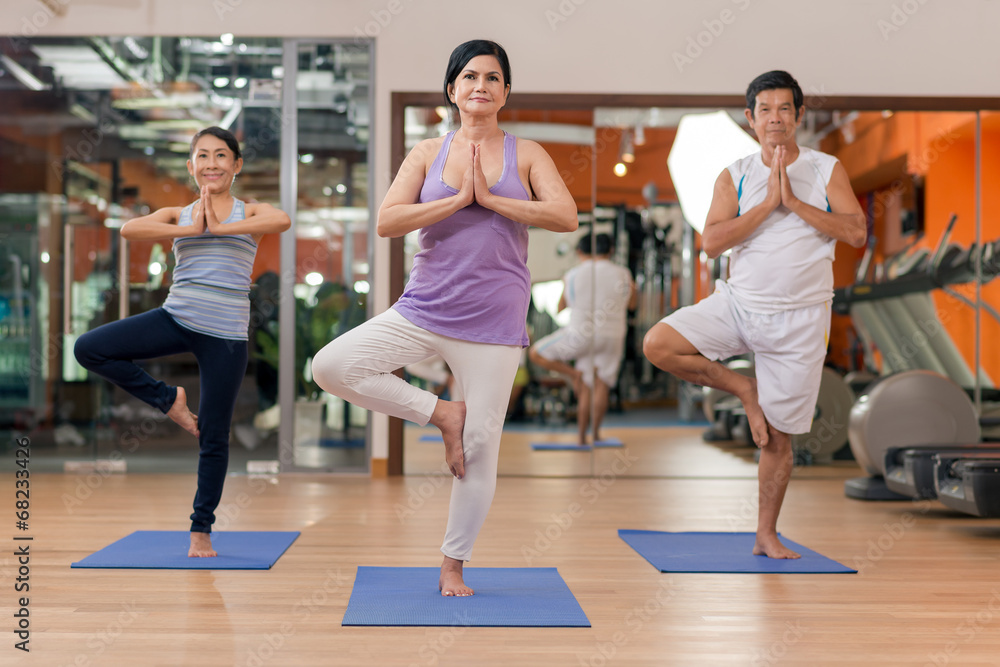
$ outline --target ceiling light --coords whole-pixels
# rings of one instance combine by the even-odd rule
[[[229,81],[228,77],[216,77],[213,82],[213,83],[216,88],[221,88],[225,87],[229,85]]]
[[[628,170],[626,165],[622,162],[618,162],[614,167],[614,174],[619,177],[623,177],[627,174]]]
[[[235,80],[233,85],[237,88],[240,89],[244,88],[248,83],[248,79],[245,77],[239,77],[235,79]]]
[[[635,128],[634,139],[634,146],[641,146],[645,145],[646,139],[645,140],[644,125],[639,125]]]
[[[625,129],[622,133],[620,145],[620,160],[626,163],[633,163],[635,160],[635,153],[633,143],[631,129]]]
[[[340,194],[344,194],[347,192],[347,188],[345,184],[341,183],[336,186],[336,191]]]
[[[306,275],[304,279],[307,284],[314,286],[320,285],[324,282],[324,278],[322,274],[318,272],[311,272]]]
[[[323,186],[322,191],[324,196],[330,196],[332,195],[334,191],[332,187],[330,186]]]
[[[225,33],[220,36],[220,42],[227,46],[232,46],[234,42],[234,35],[231,33]]]
[[[314,158],[314,154],[304,154],[300,156],[299,161],[304,164],[308,164],[313,162]]]

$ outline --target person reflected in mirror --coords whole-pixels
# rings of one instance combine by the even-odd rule
[[[585,446],[589,444],[587,437],[590,432],[594,443],[601,441],[600,431],[608,406],[610,389],[617,384],[618,374],[624,353],[628,311],[635,308],[637,297],[636,286],[628,269],[612,262],[613,245],[610,235],[601,233],[595,236],[593,242],[589,234],[581,237],[576,248],[580,262],[564,275],[564,287],[557,309],[570,308],[570,323],[540,340],[529,349],[529,360],[547,370],[563,375],[570,379],[577,402],[578,445]]]

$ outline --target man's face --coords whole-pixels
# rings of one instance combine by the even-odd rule
[[[798,113],[794,106],[793,94],[791,88],[766,90],[758,93],[753,114],[746,110],[746,116],[759,141],[763,145],[774,146],[794,143],[796,130],[802,119],[802,113]]]

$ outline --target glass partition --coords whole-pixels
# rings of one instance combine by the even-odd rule
[[[226,34],[215,37],[52,37],[8,40],[0,76],[5,106],[0,141],[0,430],[31,436],[36,469],[92,468],[97,460],[116,469],[191,472],[197,464],[190,437],[163,415],[78,366],[71,350],[78,336],[99,325],[160,306],[169,290],[174,261],[170,242],[123,242],[118,231],[127,220],[167,206],[186,206],[197,196],[186,167],[191,136],[212,124],[232,131],[240,141],[245,162],[232,191],[238,199],[282,205],[281,174],[296,171],[299,187],[289,198],[301,213],[294,218],[300,253],[283,263],[278,235],[264,236],[252,272],[249,364],[234,415],[229,470],[246,470],[250,461],[279,461],[278,371],[284,363],[276,323],[281,312],[281,277],[288,276],[302,328],[287,349],[303,354],[366,317],[369,279],[368,184],[371,94],[371,42],[364,40],[315,40],[310,43]],[[366,414],[319,398],[319,419],[287,419],[301,433],[293,465],[324,470],[367,471]],[[199,401],[198,368],[190,354],[145,361],[151,373],[169,384],[184,386],[194,411]],[[281,105],[283,89],[298,103],[298,125],[291,127]],[[278,146],[292,134],[299,147],[298,159],[283,163]],[[294,50],[295,76],[285,70],[284,55]],[[305,357],[294,371],[308,388]]]

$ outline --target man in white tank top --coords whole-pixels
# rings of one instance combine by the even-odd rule
[[[635,307],[636,289],[629,270],[610,261],[612,246],[610,235],[598,234],[594,239],[593,255],[590,234],[581,238],[577,249],[581,262],[564,275],[564,288],[558,309],[571,308],[569,325],[539,340],[529,350],[529,359],[541,367],[570,377],[577,397],[577,421],[580,445],[587,445],[587,434],[592,421],[592,437],[596,443],[600,438],[600,427],[607,410],[610,388],[616,385],[627,332],[627,311]]]
[[[761,449],[759,464],[759,510],[754,554],[777,558],[799,558],[778,540],[776,524],[793,465],[791,435],[810,431],[827,346],[833,286],[832,261],[837,240],[859,248],[866,242],[866,220],[843,167],[834,157],[797,145],[796,130],[804,116],[802,89],[788,72],[772,71],[759,76],[748,86],[746,117],[760,142],[762,150],[733,164],[719,175],[702,237],[703,249],[713,259],[731,248],[730,279],[718,283],[717,292],[696,305],[678,310],[651,328],[644,339],[644,352],[653,364],[689,382],[722,389],[735,395],[743,402],[755,444]],[[753,351],[756,377],[751,379],[729,369],[718,361]]]

